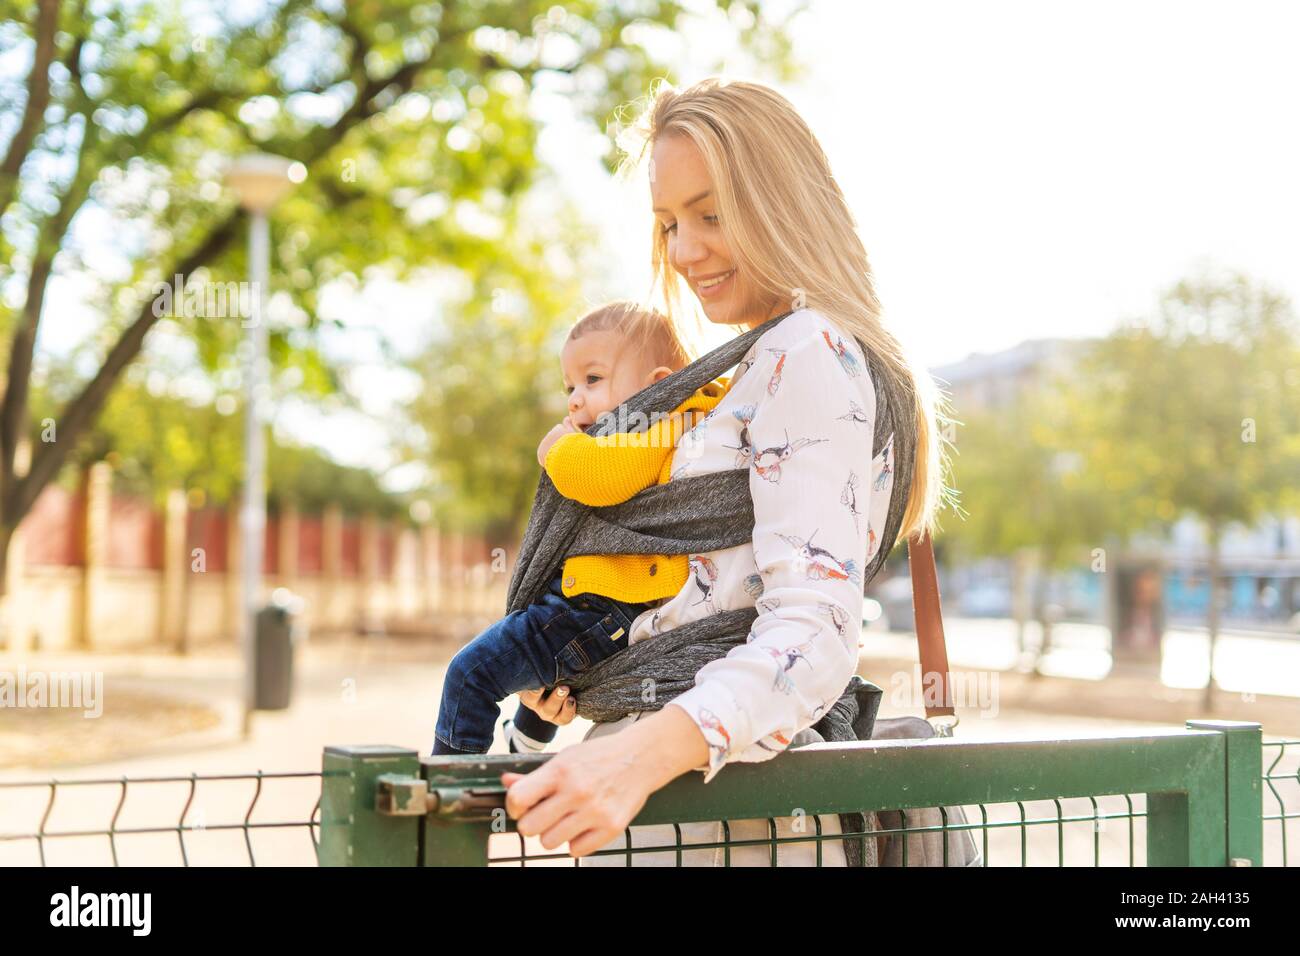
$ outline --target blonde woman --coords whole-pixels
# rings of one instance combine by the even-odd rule
[[[529,775],[506,774],[507,809],[523,835],[537,835],[548,850],[567,842],[574,857],[624,845],[623,832],[651,794],[686,771],[702,770],[706,784],[728,763],[760,761],[819,737],[808,730],[844,690],[857,665],[864,570],[878,556],[891,512],[900,538],[931,530],[943,490],[944,455],[936,431],[936,399],[930,379],[911,368],[894,337],[883,328],[866,251],[821,147],[789,102],[773,90],[754,83],[708,80],[681,91],[665,88],[654,95],[638,126],[644,135],[639,159],[648,158],[656,275],[670,318],[682,323],[686,293],[694,295],[708,321],[747,330],[786,315],[758,339],[738,366],[722,401],[692,433],[690,463],[671,477],[748,467],[755,520],[752,542],[690,558],[691,575],[681,593],[636,617],[629,636],[631,644],[721,611],[753,606],[759,612],[746,643],[700,669],[693,687],[657,710],[594,726],[586,738]],[[872,457],[876,396],[868,362],[856,340],[865,343],[916,424],[916,454],[909,488],[894,489],[892,441]],[[568,723],[574,712],[571,696],[562,687],[556,693],[528,695],[524,702],[553,723]],[[736,821],[730,826],[731,839],[768,838],[767,821]],[[685,843],[720,839],[718,823],[682,827]],[[782,862],[811,862],[816,851],[811,843],[782,847]],[[649,828],[636,835],[638,845],[672,844],[672,829]],[[719,858],[712,849],[686,853],[686,862],[707,865]],[[842,849],[834,842],[824,844],[825,863],[843,862]],[[823,832],[840,832],[834,816],[823,818]],[[791,835],[789,819],[778,822],[779,835]],[[731,862],[750,862],[732,850]]]

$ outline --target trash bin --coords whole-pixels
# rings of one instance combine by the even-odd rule
[[[255,632],[254,710],[281,710],[290,707],[292,691],[294,645],[301,637],[301,602],[284,589],[276,589],[269,603],[257,612]]]

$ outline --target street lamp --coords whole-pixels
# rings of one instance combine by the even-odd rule
[[[305,166],[282,157],[256,152],[233,160],[224,179],[237,196],[241,206],[250,214],[249,267],[252,290],[250,315],[242,323],[245,333],[244,382],[245,386],[244,475],[240,520],[242,551],[240,639],[244,662],[244,702],[243,735],[250,736],[254,703],[255,623],[261,583],[266,516],[265,497],[265,469],[266,453],[263,429],[269,376],[267,369],[267,331],[263,320],[269,276],[269,212],[293,185],[306,179]]]

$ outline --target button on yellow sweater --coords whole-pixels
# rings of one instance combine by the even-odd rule
[[[649,486],[668,482],[677,441],[719,403],[729,387],[730,377],[721,377],[698,390],[668,415],[654,422],[644,433],[617,433],[600,439],[580,432],[566,435],[554,442],[544,459],[545,469],[558,491],[567,498],[599,508],[625,502]],[[591,592],[628,603],[643,603],[677,595],[685,584],[690,570],[687,555],[582,555],[565,559],[561,586],[566,597]]]

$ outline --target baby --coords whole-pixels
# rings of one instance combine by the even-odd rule
[[[625,648],[632,622],[640,613],[679,593],[689,574],[687,555],[587,555],[568,558],[538,603],[504,617],[459,651],[448,668],[435,730],[434,754],[481,754],[490,748],[500,702],[513,693],[557,685]],[[644,432],[614,434],[600,439],[585,434],[584,430],[644,388],[688,364],[689,358],[665,316],[624,301],[593,309],[573,326],[562,350],[561,361],[569,414],[544,437],[537,458],[561,495],[593,507],[622,503],[651,485],[668,482],[677,440],[718,404],[730,383],[727,377],[706,385]],[[510,751],[542,751],[558,729],[521,704],[513,722],[504,723]]]

